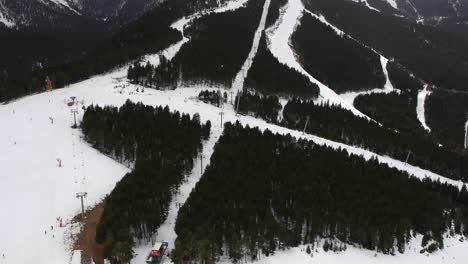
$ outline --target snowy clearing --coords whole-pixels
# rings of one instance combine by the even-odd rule
[[[371,90],[355,92],[350,92],[342,94],[339,95],[350,104],[354,104],[354,99],[360,95],[375,94],[387,94],[395,91],[399,92],[399,90],[396,90],[393,86],[389,78],[388,70],[387,69],[388,59],[380,55],[380,58],[381,64],[386,80],[384,87],[385,88],[376,88]]]
[[[351,111],[358,116],[368,118],[368,117],[359,111],[350,104],[342,99],[338,94],[328,87],[314,78],[306,71],[302,67],[298,62],[294,53],[290,45],[290,38],[294,31],[305,9],[301,1],[302,0],[289,0],[284,9],[282,10],[280,18],[275,24],[266,30],[268,38],[269,48],[274,56],[282,63],[298,71],[308,77],[310,81],[319,85],[320,91],[320,98],[317,103],[326,102],[332,104],[341,105],[342,107]]]
[[[265,25],[271,0],[266,0],[264,4],[261,18],[260,23],[254,35],[254,38],[252,43],[252,47],[248,55],[248,56],[240,70],[235,77],[232,86],[231,90],[233,90],[234,94],[237,94],[243,90],[245,78],[246,78],[251,67],[254,59],[257,53],[261,37],[265,28]]]
[[[431,92],[427,90],[428,85],[425,85],[424,89],[419,92],[417,98],[417,107],[416,109],[417,113],[417,117],[424,129],[430,132],[431,130],[429,126],[427,125],[425,117],[425,103],[427,96],[431,94]]]

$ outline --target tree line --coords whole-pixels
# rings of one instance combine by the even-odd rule
[[[364,46],[345,35],[341,36],[336,33],[330,26],[326,25],[308,13],[304,13],[302,17],[299,25],[291,38],[294,49],[298,55],[299,61],[307,72],[339,94],[343,92],[366,90],[383,87],[385,83],[385,78],[380,60],[380,56],[368,48]]]
[[[400,132],[405,133],[427,134],[417,117],[417,100],[418,92],[424,88],[422,82],[409,74],[402,66],[391,61],[387,63],[387,68],[390,81],[397,91],[386,94],[373,94],[361,95],[357,97],[354,102],[355,107],[368,116],[382,123],[387,127],[395,129]]]
[[[104,211],[96,229],[96,242],[104,246],[104,257],[112,263],[127,263],[133,258],[133,250],[136,240],[149,240],[166,218],[168,214],[169,204],[173,195],[183,180],[186,174],[190,172],[193,166],[193,161],[201,147],[201,140],[209,138],[211,123],[201,124],[198,115],[191,116],[177,112],[170,112],[169,108],[147,106],[140,103],[133,103],[128,101],[120,108],[108,106],[102,108],[98,106],[91,106],[86,109],[81,126],[86,139],[96,148],[117,160],[132,167],[132,171],[128,173],[117,183],[115,188],[106,199]]]
[[[434,137],[444,145],[449,148],[453,148],[468,153],[464,148],[465,130],[465,125],[468,120],[468,93],[459,93],[451,91],[435,90],[427,97],[425,106],[426,112],[426,121],[431,129]]]
[[[388,58],[394,58],[418,76],[430,83],[445,89],[467,90],[466,85],[468,81],[468,48],[468,36],[454,31],[447,31],[443,29],[424,25],[392,15],[387,15],[371,10],[363,5],[358,5],[352,2],[344,0],[305,0],[304,4],[306,8],[318,14],[323,14],[329,22],[335,25],[361,42],[377,50]]]
[[[418,234],[424,234],[422,250],[436,250],[443,247],[446,233],[468,235],[468,193],[465,186],[460,190],[456,187],[427,179],[421,180],[371,159],[367,161],[361,157],[350,155],[346,151],[317,145],[311,142],[273,133],[267,130],[262,132],[255,128],[244,128],[239,123],[233,124],[228,123],[221,138],[217,144],[209,166],[187,201],[180,209],[176,224],[177,239],[173,257],[174,263],[214,263],[222,257],[228,257],[236,263],[248,258],[253,260],[273,254],[275,250],[327,240],[335,240],[388,254],[407,251],[407,244]],[[324,250],[330,249],[330,243],[324,243]]]
[[[286,97],[296,96],[313,99],[318,97],[319,92],[319,88],[317,84],[310,81],[306,76],[294,69],[278,61],[271,52],[268,47],[265,32],[262,36],[256,56],[254,57],[252,65],[245,80],[245,87],[254,89],[265,95],[280,95]]]
[[[430,138],[422,134],[397,132],[365,118],[358,117],[349,111],[338,106],[325,104],[317,105],[311,101],[304,101],[295,99],[289,101],[284,108],[282,125],[295,129],[303,130],[308,118],[309,120],[306,132],[339,142],[355,146],[363,147],[382,155],[386,155],[400,161],[405,161],[410,152],[410,156],[408,162],[409,163],[456,180],[462,180],[468,183],[468,155],[448,148],[439,146]]]
[[[165,70],[160,71],[156,68],[154,80],[154,85],[159,85],[158,82],[173,82],[176,77],[181,85],[189,86],[201,84],[211,86],[231,87],[233,81],[237,73],[241,68],[250,51],[254,34],[259,24],[263,8],[264,0],[260,1],[250,0],[246,6],[235,10],[222,13],[215,13],[207,15],[195,20],[188,28],[186,28],[184,33],[190,40],[182,46],[180,50],[174,58],[170,61]]]
[[[38,69],[28,74],[12,79],[0,80],[0,102],[9,100],[26,95],[44,91],[44,81],[47,75],[52,80],[54,88],[61,87],[87,79],[94,75],[101,74],[119,66],[123,66],[131,60],[135,60],[146,54],[154,54],[173,44],[182,39],[182,35],[177,30],[170,28],[170,25],[180,18],[204,10],[218,6],[226,2],[226,0],[195,0],[191,1],[181,0],[171,0],[162,3],[136,20],[120,31],[98,44],[95,49],[79,58],[68,63],[56,65],[52,65],[43,69]]]

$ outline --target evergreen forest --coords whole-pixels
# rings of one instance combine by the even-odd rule
[[[112,192],[105,200],[105,209],[96,229],[96,242],[104,246],[104,257],[112,263],[127,263],[133,258],[133,249],[137,240],[149,241],[154,233],[167,217],[169,204],[172,196],[187,174],[192,170],[193,162],[201,148],[201,141],[209,138],[211,124],[201,124],[197,114],[192,118],[188,115],[170,111],[168,107],[154,107],[128,101],[120,108],[107,106],[103,108],[96,106],[91,106],[86,109],[81,126],[86,139],[96,148],[117,160],[132,167],[132,171],[125,175],[117,184]]]
[[[226,256],[236,263],[240,263],[246,258],[254,260],[272,254],[277,250],[315,242],[325,239],[339,240],[345,243],[389,254],[406,251],[408,242],[418,234],[424,235],[422,242],[423,250],[433,251],[444,247],[445,234],[468,234],[468,193],[465,186],[460,191],[457,187],[428,180],[421,180],[372,160],[367,161],[343,150],[320,146],[310,142],[272,133],[267,130],[262,132],[255,128],[242,127],[239,123],[227,123],[223,134],[216,146],[210,164],[187,201],[180,210],[176,224],[177,239],[173,259],[174,263],[214,263],[222,256]],[[323,250],[328,250],[329,246],[326,242]]]

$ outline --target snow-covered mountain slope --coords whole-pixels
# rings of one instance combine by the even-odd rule
[[[211,138],[202,144],[203,165],[197,160],[190,174],[172,199],[168,218],[153,239],[169,241],[172,248],[176,237],[174,228],[179,206],[183,204],[198,181],[207,165],[215,144],[222,133],[220,112],[224,122],[239,122],[244,125],[308,140],[338,150],[344,149],[350,153],[361,156],[367,160],[375,159],[382,163],[421,179],[428,178],[461,188],[465,184],[431,172],[356,146],[351,146],[276,125],[254,117],[236,115],[234,106],[226,103],[221,109],[201,102],[196,99],[200,91],[207,89],[213,91],[218,89],[204,85],[193,87],[179,87],[175,90],[165,91],[155,90],[131,84],[126,79],[127,65],[111,72],[56,90],[19,99],[8,104],[0,105],[0,119],[4,125],[0,131],[0,207],[5,213],[0,221],[0,264],[33,263],[80,263],[80,253],[72,254],[68,234],[76,232],[77,226],[69,224],[71,218],[80,212],[80,204],[75,195],[79,192],[87,192],[86,207],[92,207],[110,192],[117,181],[130,170],[95,150],[83,140],[80,131],[70,128],[73,121],[72,110],[78,111],[78,122],[83,114],[83,108],[92,104],[121,106],[127,99],[153,106],[169,106],[171,110],[175,110],[192,115],[199,113],[202,122],[210,120],[213,126]],[[379,263],[464,263],[468,257],[467,242],[459,241],[459,237],[448,238],[444,249],[429,256],[419,253],[421,236],[411,240],[411,248],[405,254],[385,255],[355,247],[350,245],[347,251],[340,253],[325,252],[320,249],[311,256],[305,253],[305,247],[293,248],[262,259],[255,263]],[[352,104],[355,94],[349,96],[339,95],[305,71],[298,61],[289,41],[301,16],[308,12],[300,0],[289,0],[277,22],[270,28],[266,29],[270,50],[279,61],[299,71],[320,87],[320,102],[328,102],[340,105],[358,116],[365,116]],[[244,5],[247,0],[238,0],[216,9],[182,18],[170,26],[183,34],[185,26],[205,14],[233,10]],[[143,60],[158,66],[160,54],[171,60],[189,39],[185,38],[157,54],[147,55]],[[369,90],[361,93],[387,93],[395,90],[390,81],[387,70],[387,58],[379,56],[386,78],[384,89]],[[144,242],[135,248],[136,255],[132,263],[142,263],[152,245]],[[252,41],[251,55],[240,71],[247,72],[258,45],[257,35]],[[418,113],[421,123],[424,124],[424,90],[418,103]],[[263,31],[270,0],[267,0],[259,27],[257,32]],[[50,0],[55,4],[75,9],[73,4],[64,0]],[[340,35],[346,34],[321,17],[309,12],[320,18],[323,23],[328,24]],[[68,107],[71,97],[76,97],[78,102],[75,106]],[[63,218],[66,228],[59,227],[59,218]],[[233,88],[241,89],[242,77]],[[286,100],[282,99],[281,104],[285,106]],[[25,244],[35,246],[28,249]]]
[[[318,84],[320,89],[320,97],[319,101],[334,104],[341,105],[343,108],[348,109],[358,116],[364,117],[366,116],[356,109],[352,105],[345,101],[331,89],[316,79],[304,70],[297,60],[293,51],[289,44],[289,40],[302,14],[305,10],[301,0],[292,0],[287,3],[278,22],[266,31],[269,39],[269,47],[272,53],[281,63],[285,64],[294,69],[295,69],[309,78],[311,82]]]
[[[311,140],[318,144],[347,150],[351,153],[363,156],[367,159],[376,158],[381,162],[420,178],[428,177],[461,187],[461,183],[390,158],[381,156],[366,150],[346,145],[271,124],[249,116],[236,116],[232,105],[227,105],[222,109],[199,102],[195,98],[198,92],[209,87],[189,88],[182,88],[172,91],[161,91],[146,89],[142,92],[141,87],[129,84],[124,80],[125,68],[103,76],[98,76],[86,81],[61,89],[20,99],[9,104],[0,106],[0,118],[6,126],[1,132],[1,153],[0,166],[3,172],[0,178],[0,193],[1,207],[12,214],[2,219],[0,230],[3,235],[0,246],[10,264],[21,263],[30,259],[37,263],[68,263],[70,255],[67,250],[68,242],[64,242],[64,229],[57,228],[56,217],[62,217],[67,223],[80,209],[80,205],[75,196],[76,192],[87,191],[86,206],[92,206],[109,193],[113,186],[128,170],[90,147],[80,139],[79,130],[70,129],[72,122],[71,108],[66,105],[74,95],[80,103],[78,121],[83,113],[81,106],[87,106],[92,104],[121,106],[128,99],[142,102],[149,105],[168,105],[170,109],[192,114],[199,113],[202,121],[210,120],[215,127],[220,125],[220,112],[224,113],[223,120],[227,122],[239,121],[243,124],[282,134],[290,134],[295,137]],[[326,259],[331,257],[335,263],[345,263],[348,256],[363,255],[372,264],[371,254],[355,249],[337,255],[333,253],[316,254]],[[448,258],[455,257],[461,260],[465,251],[458,250],[452,254],[450,249],[440,252]],[[25,257],[23,244],[26,239],[38,246]],[[295,263],[308,263],[310,257],[304,258],[296,256],[297,251],[292,250],[290,256],[295,258]],[[441,254],[423,258],[430,263],[440,263]],[[401,256],[411,261],[420,258],[419,254]],[[142,245],[136,251],[143,255],[149,245]],[[207,157],[214,141],[205,144]],[[389,256],[381,256],[390,261],[396,261],[400,259]],[[64,167],[57,167],[57,159],[61,159]],[[275,263],[277,258],[265,259],[270,263]],[[464,246],[454,242],[454,249]],[[278,253],[278,258],[283,258],[286,253]],[[163,232],[170,231],[171,221],[168,221],[168,229]],[[50,230],[51,224],[55,231]]]

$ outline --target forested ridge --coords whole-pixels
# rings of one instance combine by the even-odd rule
[[[269,122],[274,123],[278,122],[278,115],[282,107],[277,96],[264,95],[254,92],[245,91],[241,94],[236,96],[234,105],[238,107],[238,112],[242,114],[247,114],[259,118],[261,118]]]
[[[284,108],[282,125],[295,129],[300,130],[304,129],[307,118],[309,119],[306,132],[339,142],[368,149],[379,154],[389,156],[397,160],[405,161],[409,152],[411,152],[408,163],[434,172],[456,180],[468,181],[468,155],[463,153],[439,146],[423,134],[407,133],[397,132],[389,128],[380,126],[378,123],[367,119],[355,116],[353,113],[338,106],[324,104],[317,105],[310,101],[304,101],[296,99],[289,101]]]
[[[168,108],[147,106],[140,103],[136,104],[128,101],[121,107],[108,107],[91,106],[86,109],[81,126],[86,139],[96,148],[123,163],[132,164],[133,170],[121,179],[106,200],[104,211],[96,230],[96,241],[104,246],[104,257],[114,263],[127,263],[132,259],[135,240],[149,240],[154,233],[167,217],[169,204],[173,195],[186,175],[193,168],[193,161],[201,147],[201,140],[209,137],[211,124],[207,123],[202,125],[197,115],[192,118],[188,115],[177,112],[171,113]]]
[[[422,82],[411,75],[399,64],[390,61],[387,65],[387,68],[390,81],[395,89],[398,90],[387,94],[373,94],[361,95],[357,97],[354,102],[355,107],[368,116],[382,123],[387,127],[395,129],[400,132],[407,133],[426,134],[418,119],[416,110],[417,106],[417,100],[418,92],[424,88]]]
[[[450,91],[436,90],[426,98],[426,119],[429,127],[430,127],[435,138],[448,147],[461,150],[464,146],[465,132],[465,124],[468,120],[468,93],[459,93]],[[468,151],[464,150],[466,154]]]
[[[249,89],[253,89],[265,95],[279,95],[285,97],[300,96],[300,97],[313,99],[318,97],[319,92],[319,88],[317,84],[310,81],[309,78],[296,70],[286,65],[279,62],[270,51],[267,44],[266,35],[263,33],[257,53],[253,60],[252,66],[249,71],[245,80],[245,88]]]
[[[148,53],[156,53],[176,42],[182,39],[182,35],[177,30],[170,28],[171,24],[181,17],[192,14],[198,11],[205,10],[217,6],[226,2],[226,0],[195,0],[191,1],[181,0],[172,0],[170,1],[165,1],[152,10],[148,12],[134,22],[101,43],[91,52],[72,62],[49,67],[37,70],[24,76],[11,80],[0,81],[0,102],[1,102],[25,95],[40,92],[45,90],[44,83],[46,76],[49,76],[53,83],[54,88],[63,87],[69,84],[84,80],[94,75],[100,74],[110,70],[115,67],[123,65]]]
[[[330,27],[309,14],[305,13],[302,17],[299,25],[291,38],[294,49],[304,69],[318,80],[331,88],[338,93],[342,93],[350,91],[357,91],[383,87],[385,82],[385,78],[381,64],[379,55],[346,35],[340,36]]]
[[[173,259],[176,263],[186,262],[213,263],[221,256],[227,256],[235,262],[240,262],[246,256],[254,260],[261,256],[273,254],[275,250],[311,243],[324,239],[337,239],[346,243],[390,254],[396,251],[405,252],[407,243],[418,233],[424,235],[422,247],[430,252],[442,248],[446,232],[467,235],[468,193],[464,186],[461,191],[456,187],[427,180],[416,179],[402,172],[380,164],[375,160],[367,161],[360,157],[348,154],[345,150],[336,150],[303,140],[297,141],[290,136],[276,135],[267,130],[262,133],[256,128],[243,128],[239,123],[233,124],[227,123],[223,134],[216,146],[209,166],[187,201],[180,210],[176,224],[177,239]]]
[[[365,6],[344,0],[304,0],[305,7],[315,13],[324,15],[328,21],[359,41],[373,48],[388,58],[394,58],[418,76],[427,82],[446,89],[466,90],[468,66],[468,37],[463,34],[459,34],[434,27],[421,25],[392,15],[387,15],[371,10]]]

